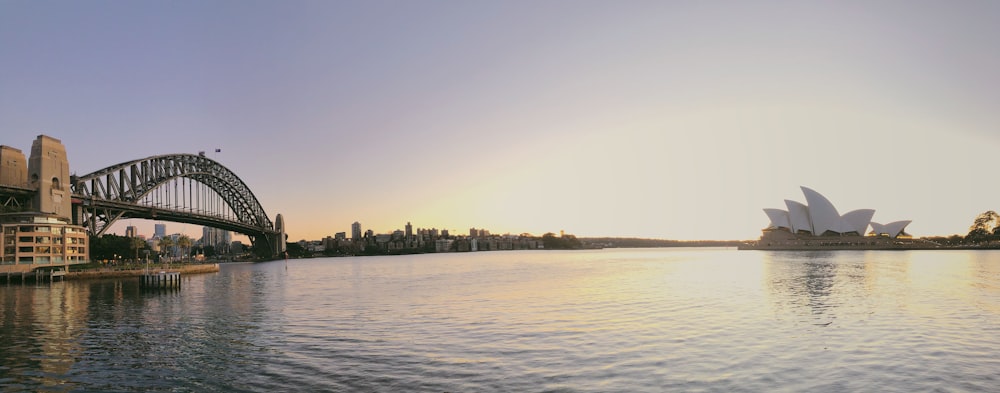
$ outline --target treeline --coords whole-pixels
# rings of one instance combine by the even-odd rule
[[[550,232],[542,236],[542,241],[545,249],[553,250],[554,249],[579,249],[583,248],[583,243],[581,240],[570,234],[565,234],[558,236]]]
[[[89,240],[90,248],[90,259],[96,261],[139,261],[147,257],[153,260],[159,260],[163,253],[153,250],[144,239],[136,237],[129,237],[113,234],[106,234],[101,236],[90,236]],[[193,256],[200,254],[208,258],[216,256],[217,252],[213,246],[194,246],[192,239],[182,234],[176,241],[169,237],[158,239],[157,244],[159,250],[165,250],[175,246],[179,248],[182,255]]]
[[[1000,214],[992,210],[977,215],[970,227],[968,233],[964,236],[960,235],[929,237],[924,238],[945,246],[996,248],[1000,248]]]

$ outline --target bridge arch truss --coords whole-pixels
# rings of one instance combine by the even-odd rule
[[[283,250],[284,240],[283,228],[270,219],[254,194],[238,176],[223,165],[202,155],[184,154],[171,154],[154,156],[122,163],[71,179],[74,202],[74,222],[87,227],[91,234],[102,235],[117,220],[123,218],[138,218],[170,221],[209,226],[245,234],[256,247],[264,246],[271,255],[276,255]]]

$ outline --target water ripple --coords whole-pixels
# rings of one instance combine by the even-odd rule
[[[145,293],[129,280],[54,283],[48,286],[0,286],[2,334],[0,382],[3,391],[248,391],[499,392],[826,391],[992,391],[998,384],[1000,337],[1000,253],[988,251],[916,252],[742,252],[714,249],[661,249],[572,252],[504,252],[313,260],[223,266],[222,273],[187,277],[180,292]]]

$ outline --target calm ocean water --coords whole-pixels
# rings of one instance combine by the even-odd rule
[[[0,285],[0,391],[253,391],[499,392],[828,391],[998,391],[1000,387],[1000,251],[891,251],[775,252],[722,249],[629,249],[590,251],[499,252],[302,260],[223,265],[221,273],[185,276],[181,291],[141,292],[136,279]]]

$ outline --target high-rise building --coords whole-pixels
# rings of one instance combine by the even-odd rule
[[[354,222],[351,227],[352,229],[352,240],[357,241],[361,240],[362,236],[361,224],[358,222]]]
[[[225,250],[231,242],[231,232],[221,229],[205,226],[207,227],[203,227],[203,235],[201,239],[201,244],[205,246],[211,246],[218,251]]]
[[[136,237],[137,233],[137,230],[135,226],[128,226],[126,227],[126,231],[125,233],[126,237]]]
[[[166,235],[166,225],[164,224],[154,224],[154,238],[164,238]]]
[[[407,222],[406,226],[405,227],[405,238],[408,239],[412,238],[413,234],[413,230],[412,226],[410,222]]]

